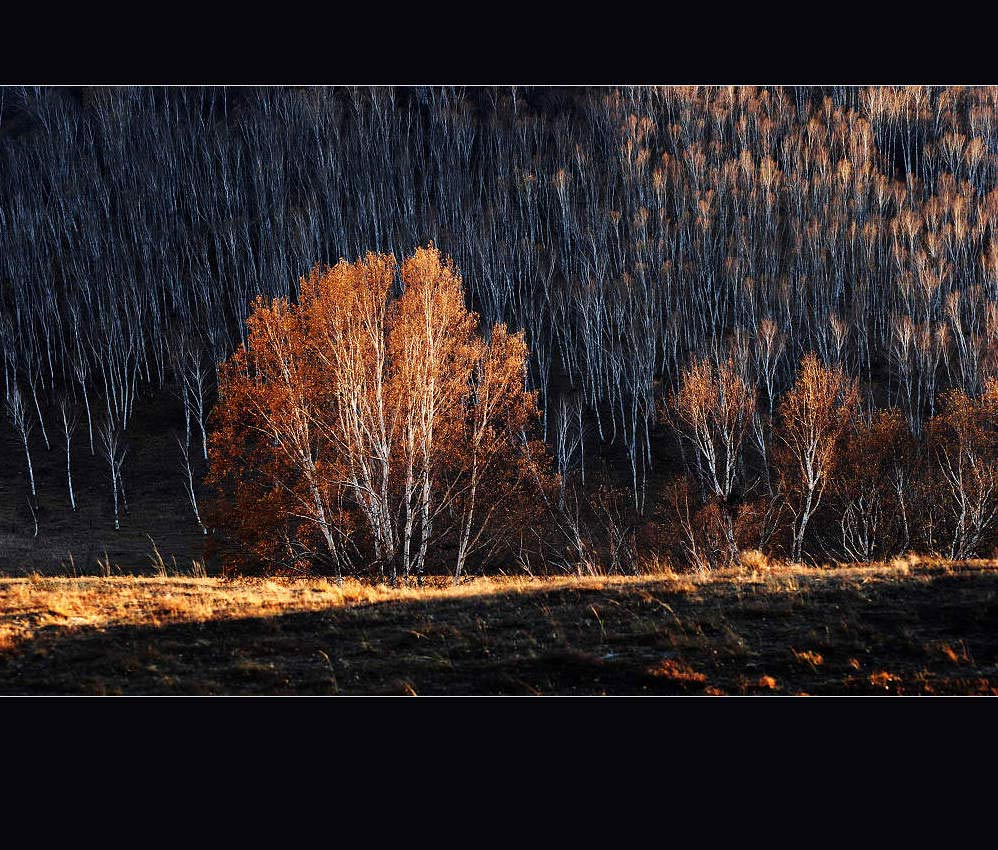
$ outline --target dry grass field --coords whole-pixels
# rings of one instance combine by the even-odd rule
[[[816,569],[756,564],[755,568],[701,577],[669,574],[638,578],[470,579],[457,586],[444,581],[395,588],[348,581],[341,587],[323,580],[225,580],[202,576],[56,578],[38,576],[0,579],[0,693],[175,694],[993,694],[998,690],[998,565],[988,562],[953,564],[912,559],[877,565]]]

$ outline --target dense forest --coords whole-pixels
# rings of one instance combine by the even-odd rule
[[[527,342],[526,389],[537,391],[539,439],[546,441],[558,479],[544,531],[517,541],[516,557],[530,569],[539,561],[579,569],[633,570],[641,549],[708,569],[753,548],[796,560],[881,558],[912,548],[959,557],[988,554],[995,546],[998,307],[998,89],[905,87],[417,88],[114,88],[0,89],[0,344],[4,367],[5,421],[29,503],[37,490],[32,459],[45,450],[63,452],[68,511],[82,498],[100,498],[125,511],[136,399],[177,399],[177,482],[188,495],[191,526],[209,531],[202,494],[219,365],[247,342],[247,320],[257,297],[297,299],[310,269],[376,251],[402,258],[431,242],[460,268],[468,305],[486,329],[501,322]],[[101,458],[108,478],[100,493],[73,492],[73,463],[80,452]]]

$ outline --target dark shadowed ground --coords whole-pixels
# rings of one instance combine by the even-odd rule
[[[100,455],[99,438],[94,434],[95,455],[91,455],[86,418],[83,414],[71,443],[71,461],[78,511],[70,509],[61,423],[53,410],[45,411],[50,447],[47,451],[37,423],[29,438],[36,481],[38,506],[33,517],[29,498],[30,490],[24,451],[8,418],[0,417],[0,565],[0,575],[25,575],[32,571],[50,575],[100,575],[100,560],[114,565],[129,564],[128,572],[152,574],[151,560],[153,541],[168,565],[174,557],[182,569],[204,557],[204,540],[185,494],[180,452],[173,436],[184,431],[183,413],[179,401],[139,398],[125,438],[128,450],[122,467],[129,510],[121,512],[119,529],[115,531],[111,485],[107,463]],[[192,436],[192,457],[198,477],[205,467],[198,454],[200,437],[195,425]],[[95,426],[101,410],[94,408]]]
[[[42,626],[0,654],[0,693],[251,694],[944,694],[994,694],[998,688],[998,568],[987,566],[897,565],[893,567],[798,570],[694,580],[683,578],[523,584],[436,592],[429,598],[392,599],[266,616],[91,627]]]

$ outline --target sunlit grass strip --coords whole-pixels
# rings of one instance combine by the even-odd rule
[[[75,578],[34,576],[0,579],[0,649],[10,649],[43,629],[105,628],[122,625],[160,626],[178,622],[195,622],[265,616],[388,602],[420,602],[436,599],[525,594],[562,589],[611,591],[645,585],[662,592],[695,592],[698,588],[724,583],[747,587],[758,585],[773,593],[796,594],[807,584],[825,580],[863,585],[906,578],[929,581],[935,576],[961,570],[998,570],[998,562],[986,560],[955,562],[913,557],[884,563],[837,565],[822,569],[754,559],[749,566],[705,574],[661,572],[655,575],[588,577],[473,577],[456,584],[449,578],[427,577],[422,584],[403,583],[393,586],[346,578],[341,584],[325,579],[224,579],[213,577],[134,577],[124,576]]]

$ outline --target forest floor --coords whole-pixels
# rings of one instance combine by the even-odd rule
[[[72,441],[72,476],[78,510],[72,512],[68,495],[65,452],[53,411],[47,417],[50,447],[47,451],[38,426],[31,435],[32,460],[37,487],[37,504],[33,510],[24,451],[8,421],[0,423],[0,550],[0,575],[26,575],[33,572],[50,575],[97,575],[105,564],[129,564],[128,573],[155,574],[154,547],[169,564],[175,559],[184,566],[204,559],[204,540],[185,492],[175,432],[183,433],[184,421],[180,404],[157,398],[139,399],[129,428],[123,472],[129,509],[122,508],[119,529],[115,530],[111,485],[106,461],[100,456],[99,441],[95,433],[95,454],[90,453],[87,423],[84,416]],[[192,441],[196,478],[201,479],[205,466],[199,458],[200,437],[195,429]]]
[[[474,578],[455,586],[442,580],[396,588],[346,581],[342,587],[324,580],[227,580],[201,576],[0,578],[0,694],[991,694],[998,693],[998,563],[979,561],[957,564],[911,559],[878,565],[827,568],[769,567],[703,576],[678,575],[626,578]]]

